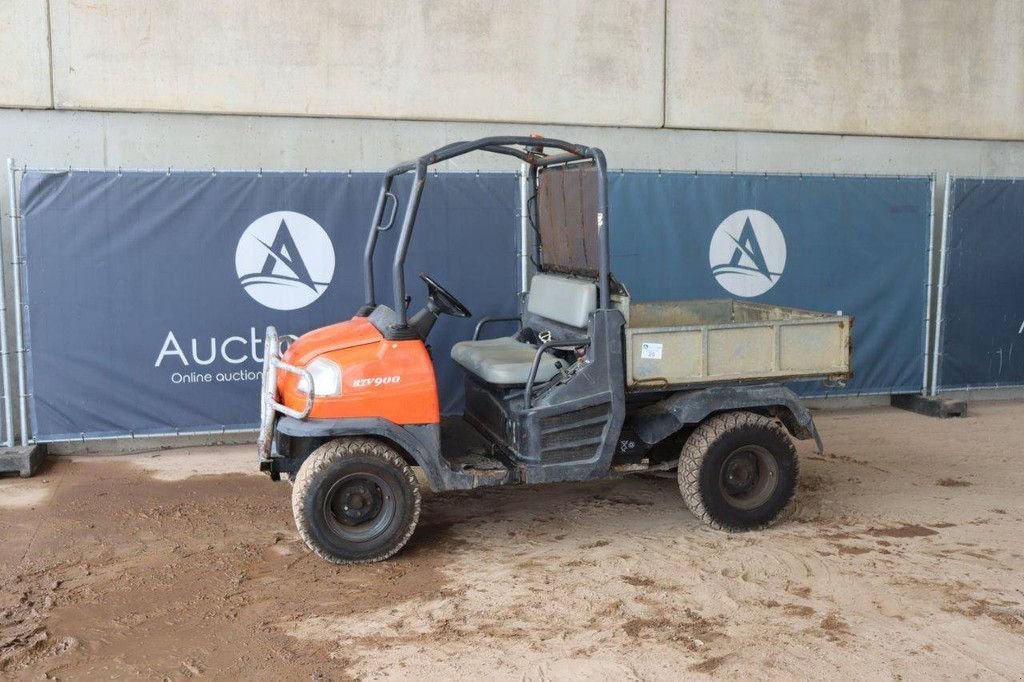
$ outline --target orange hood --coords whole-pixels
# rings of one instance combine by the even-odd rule
[[[366,317],[355,317],[347,321],[316,329],[301,336],[289,345],[282,358],[286,362],[301,367],[306,365],[319,355],[332,351],[381,341],[383,337]]]

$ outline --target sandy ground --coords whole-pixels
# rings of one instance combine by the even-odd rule
[[[707,675],[770,678],[1022,679],[1024,673],[1024,404],[1020,403],[977,403],[967,419],[939,421],[884,407],[818,414],[828,451],[822,458],[800,444],[804,475],[796,506],[782,525],[763,533],[728,535],[701,527],[683,506],[674,481],[639,479],[426,496],[419,529],[406,549],[392,561],[367,567],[333,567],[309,554],[294,533],[288,502],[290,487],[253,474],[252,447],[210,448],[111,458],[58,459],[33,480],[0,479],[0,676],[19,678],[157,678],[339,679],[362,678],[674,679]]]

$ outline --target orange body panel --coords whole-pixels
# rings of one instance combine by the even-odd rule
[[[326,419],[372,417],[384,418],[398,424],[418,424],[439,423],[440,419],[436,380],[429,354],[421,340],[388,341],[365,317],[356,317],[351,320],[319,329],[304,335],[292,343],[281,359],[289,363],[303,368],[316,358],[324,357],[341,367],[341,396],[316,396],[309,419]],[[301,410],[306,405],[306,395],[298,391],[299,376],[289,372],[280,372],[278,376],[279,400],[288,407]]]

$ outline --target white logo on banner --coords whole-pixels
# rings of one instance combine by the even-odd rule
[[[329,236],[317,222],[305,215],[289,211],[277,211],[259,217],[246,228],[237,245],[235,257],[236,272],[243,288],[255,300],[265,306],[277,310],[295,310],[313,303],[326,291],[333,277],[335,266],[334,248]]]
[[[761,295],[769,290],[778,282],[785,268],[787,252],[785,239],[781,229],[771,216],[761,211],[749,209],[735,212],[724,219],[713,234],[709,250],[709,260],[712,273],[721,286],[734,295],[747,298]]]

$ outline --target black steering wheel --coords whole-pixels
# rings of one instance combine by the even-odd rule
[[[467,318],[473,316],[468,308],[446,289],[426,273],[420,273],[419,276],[428,288],[428,307],[437,314],[447,314],[456,317]]]

